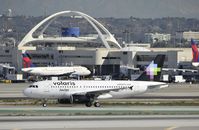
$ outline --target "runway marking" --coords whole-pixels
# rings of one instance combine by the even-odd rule
[[[165,129],[166,130],[172,130],[177,128],[179,127],[173,126],[170,127]]]

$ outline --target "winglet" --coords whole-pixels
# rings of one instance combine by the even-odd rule
[[[156,59],[150,63],[145,70],[136,80],[141,81],[160,81],[161,73],[162,68],[164,63],[165,57],[165,55],[158,55],[154,58]]]

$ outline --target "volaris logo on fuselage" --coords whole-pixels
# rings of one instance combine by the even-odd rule
[[[55,81],[54,80],[53,85],[75,85],[75,82],[69,81]]]

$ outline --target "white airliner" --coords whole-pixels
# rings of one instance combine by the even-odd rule
[[[83,103],[88,107],[92,106],[93,103],[95,107],[100,107],[100,103],[96,100],[100,99],[115,98],[128,98],[132,97],[137,94],[141,94],[150,91],[163,88],[168,87],[168,85],[162,82],[157,82],[157,80],[159,80],[161,72],[161,68],[163,64],[165,57],[165,55],[158,55],[152,63],[147,67],[145,72],[143,72],[137,80],[146,80],[144,81],[90,81],[83,80],[75,81],[66,80],[62,81],[52,81],[54,80],[48,81],[44,81],[36,82],[29,86],[29,88],[26,88],[23,93],[27,96],[33,98],[44,99],[44,101],[47,99],[58,99],[58,102],[63,104],[66,103]],[[42,106],[46,106],[46,103],[44,102]],[[159,67],[159,62],[161,62],[160,65]],[[151,81],[151,80],[155,80],[156,81]]]
[[[167,84],[160,82],[138,81],[86,81],[78,80],[76,81],[43,81],[37,82],[25,89],[24,92],[25,95],[32,98],[47,99],[58,99],[59,104],[60,103],[84,103],[89,107],[91,106],[93,102],[96,107],[100,106],[99,102],[95,102],[93,101],[98,99],[115,98],[129,98],[134,96],[134,95],[143,93],[156,89],[164,88],[168,86]],[[45,103],[44,106],[46,105]]]
[[[83,76],[90,75],[91,72],[85,67],[81,66],[67,66],[65,67],[34,67],[26,68],[22,68],[22,71],[30,74],[41,76],[59,76],[70,75],[74,75]]]
[[[23,66],[22,71],[26,73],[33,74],[31,75],[44,76],[48,76],[46,77],[53,76],[66,76],[64,75],[71,76],[75,76],[75,75],[79,76],[83,76],[90,75],[91,72],[85,67],[81,66],[66,66],[60,67],[56,66],[52,67],[34,67],[36,66],[32,63],[30,55],[28,53],[24,53],[22,54],[23,58]]]

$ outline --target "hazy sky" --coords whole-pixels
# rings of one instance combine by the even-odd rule
[[[0,14],[4,13],[7,9],[12,9],[14,15],[40,16],[45,14],[45,11],[47,15],[60,11],[66,10],[70,10],[81,11],[90,15],[94,17],[117,17],[121,18],[133,16],[134,17],[146,18],[169,17],[167,16],[174,17],[184,17],[199,18],[199,0],[0,0]]]

